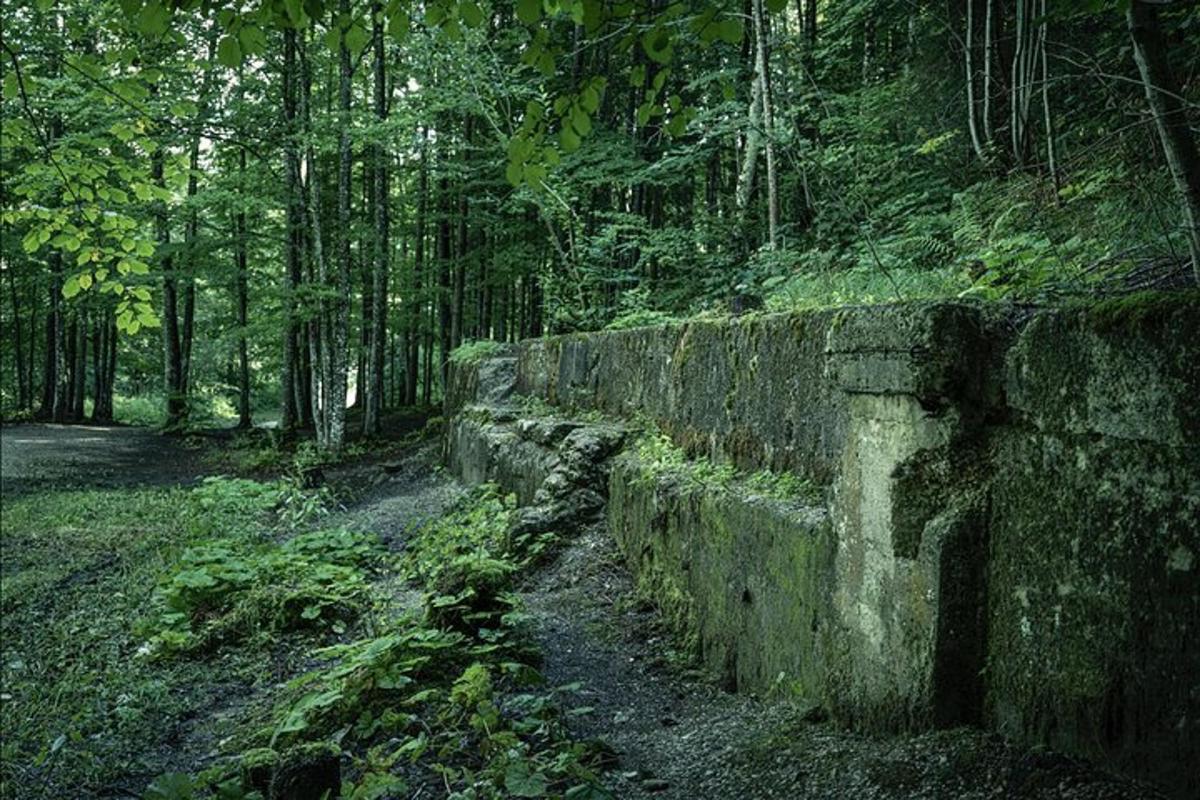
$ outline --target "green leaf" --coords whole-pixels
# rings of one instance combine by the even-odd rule
[[[219,63],[231,69],[236,69],[242,64],[242,50],[237,38],[231,35],[225,35],[220,41],[218,45],[217,55]]]
[[[484,17],[483,13],[478,4],[469,1],[460,3],[458,7],[458,11],[461,19],[466,26],[473,28],[478,27],[483,21]]]
[[[69,299],[78,295],[82,288],[80,284],[79,276],[70,276],[64,283],[61,291],[64,297]]]
[[[17,77],[14,71],[10,70],[6,74],[3,81],[3,97],[10,100],[16,98],[19,93],[19,86]]]
[[[536,23],[541,19],[542,13],[542,0],[517,0],[516,5],[516,13],[519,20],[526,25],[531,25]]]
[[[734,19],[726,19],[716,24],[717,37],[723,40],[730,44],[740,44],[744,35],[744,29],[740,20]]]
[[[581,143],[581,139],[571,126],[563,126],[560,132],[560,143],[564,152],[571,153],[578,149]]]
[[[589,115],[579,107],[575,107],[572,112],[571,117],[571,125],[581,138],[588,136],[592,129],[592,124]]]
[[[91,273],[86,272],[80,274],[77,281],[80,289],[85,290],[90,289],[93,284],[93,277]]]
[[[508,766],[505,775],[505,787],[510,794],[516,797],[533,798],[538,798],[546,796],[548,782],[545,776],[539,772],[531,772],[528,765],[522,761],[515,761]]]
[[[334,27],[329,30],[324,38],[324,43],[329,50],[335,53],[339,51],[341,43],[342,32],[338,28]]]
[[[171,11],[156,0],[150,0],[141,11],[139,18],[139,29],[145,34],[152,36],[159,36],[167,30],[171,16]]]
[[[356,23],[346,32],[345,37],[346,46],[355,59],[361,54],[371,39],[371,35],[363,26]]]
[[[397,9],[391,15],[388,22],[388,30],[389,34],[398,40],[403,41],[409,34],[411,19],[407,11],[403,9]]]
[[[522,164],[518,162],[514,162],[510,161],[507,165],[505,175],[509,183],[514,186],[518,186],[521,182],[523,174]]]
[[[580,94],[579,103],[581,108],[588,114],[593,114],[598,110],[600,102],[600,93],[596,88],[589,86]]]
[[[670,62],[673,57],[673,50],[671,43],[669,31],[664,27],[658,26],[646,32],[642,38],[643,49],[648,57],[657,63],[664,64]]]
[[[262,29],[254,25],[248,25],[239,30],[238,39],[243,54],[250,55],[260,53],[266,50],[267,46],[267,41]]]
[[[143,796],[147,800],[189,800],[195,796],[196,786],[188,775],[181,773],[166,773],[155,779],[147,788]]]

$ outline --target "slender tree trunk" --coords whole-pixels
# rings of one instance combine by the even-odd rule
[[[989,150],[993,147],[994,137],[991,106],[991,98],[993,90],[992,67],[994,56],[993,10],[995,5],[995,0],[985,0],[985,22],[983,59],[982,118],[985,144]]]
[[[1057,192],[1060,184],[1057,164],[1056,139],[1050,100],[1050,87],[1047,46],[1048,26],[1047,5],[1046,0],[1040,0],[1039,16],[1042,21],[1040,27],[1039,42],[1041,74],[1041,95],[1043,110],[1043,119],[1048,171],[1052,182]]]
[[[93,326],[93,370],[94,400],[92,418],[94,422],[103,423],[112,422],[113,410],[112,401],[113,387],[112,383],[115,364],[115,325],[110,311],[105,310]]]
[[[452,333],[451,272],[453,268],[451,251],[450,202],[448,178],[444,174],[438,181],[438,201],[439,217],[437,231],[438,287],[438,301],[439,339],[440,351],[439,360],[441,384],[443,388],[447,385],[449,357],[452,346]]]
[[[422,387],[422,404],[427,407],[432,404],[433,357],[434,345],[433,338],[433,332],[436,322],[433,318],[435,313],[435,307],[431,302],[428,306],[428,317],[424,326],[425,333],[424,338]]]
[[[320,212],[320,188],[313,142],[311,116],[311,70],[307,55],[306,33],[300,36],[298,52],[301,68],[300,115],[305,135],[305,160],[307,189],[306,208],[309,218],[311,254],[310,283],[315,278],[324,286],[327,282],[328,270],[324,254]],[[328,316],[328,304],[322,296],[317,302],[317,309],[308,325],[308,353],[310,382],[309,403],[318,446],[327,447],[329,429],[327,418],[329,407],[328,399],[329,391],[328,384],[329,374],[326,332]]]
[[[297,359],[296,291],[301,280],[300,243],[302,216],[300,194],[300,170],[297,140],[296,85],[296,30],[287,27],[284,32],[283,99],[286,134],[284,154],[287,198],[285,240],[284,295],[284,326],[282,368],[280,377],[281,429],[286,432],[297,426],[297,407],[295,370]]]
[[[769,47],[766,16],[763,11],[762,0],[753,0],[754,27],[756,38],[756,68],[762,114],[763,136],[765,147],[767,178],[768,224],[768,246],[774,250],[778,244],[779,210],[777,171],[775,161],[774,136],[772,101],[772,89],[770,71],[770,51]]]
[[[164,391],[166,395],[166,428],[175,428],[182,425],[187,415],[187,403],[181,389],[181,375],[182,355],[180,339],[176,277],[174,267],[174,256],[170,254],[170,228],[166,204],[160,200],[154,203],[154,213],[156,237],[160,249],[168,253],[161,260],[162,282],[162,326],[164,369]],[[164,145],[160,145],[151,156],[151,177],[155,185],[165,190],[164,163]]]
[[[966,0],[966,17],[964,47],[964,56],[966,71],[966,93],[967,99],[968,125],[973,150],[980,161],[984,161],[984,150],[979,131],[977,104],[975,98],[975,72],[973,60],[974,46],[974,12],[975,0]]]
[[[37,302],[37,292],[35,288],[31,288],[30,295],[29,332],[28,340],[29,346],[26,362],[26,379],[27,393],[26,408],[32,409],[34,404],[35,386],[35,367],[37,360],[37,350],[39,309]]]
[[[235,215],[235,274],[236,307],[238,327],[238,396],[239,428],[247,429],[252,427],[250,400],[250,381],[247,326],[248,322],[248,280],[247,225],[244,198]],[[239,192],[245,192],[246,152],[243,146],[239,151]]]
[[[17,402],[19,409],[26,409],[29,404],[29,394],[26,379],[21,318],[21,307],[18,296],[15,274],[12,270],[7,270],[10,281],[10,294],[13,311],[13,324],[14,366],[18,384]]]
[[[66,326],[64,364],[65,362],[65,396],[61,421],[67,422],[76,421],[74,415],[78,368],[77,349],[78,338],[77,333],[78,325],[75,313],[70,313],[68,322]]]
[[[422,128],[418,170],[418,187],[412,297],[409,308],[409,334],[406,377],[406,404],[411,406],[416,405],[419,382],[419,349],[422,337],[423,300],[422,295],[422,283],[425,271],[425,254],[426,224],[428,201],[428,178],[427,151],[428,129]]]
[[[1167,59],[1168,47],[1160,26],[1157,7],[1142,0],[1132,0],[1127,11],[1127,19],[1133,45],[1133,55],[1138,67],[1163,148],[1167,163],[1178,193],[1196,282],[1200,286],[1200,157],[1188,122],[1187,111],[1182,101],[1178,84],[1171,73]]]
[[[330,356],[328,448],[335,452],[340,451],[345,441],[347,378],[347,353],[349,330],[351,254],[351,177],[352,155],[350,137],[351,81],[352,76],[350,51],[343,31],[338,50],[339,79],[338,102],[340,121],[338,186],[337,190],[338,238],[338,252],[335,290],[332,318],[332,334],[329,345],[333,351]],[[340,19],[347,20],[351,18],[349,0],[339,0]]]
[[[77,422],[83,421],[85,414],[86,384],[87,370],[87,345],[88,341],[86,316],[81,313],[72,325],[76,341],[74,359],[72,370],[72,399],[70,415],[72,421]]]
[[[744,141],[741,167],[739,171],[735,194],[736,203],[744,218],[747,214],[750,204],[750,196],[754,181],[758,156],[761,145],[762,82],[756,76],[751,85],[751,99],[748,116],[748,125]]]
[[[1015,50],[1012,68],[1012,83],[1010,91],[1010,117],[1012,148],[1015,164],[1024,166],[1030,147],[1030,137],[1029,120],[1038,63],[1038,47],[1041,40],[1037,29],[1030,17],[1034,10],[1031,0],[1016,0]],[[1038,26],[1045,26],[1045,19],[1038,21]]]
[[[366,394],[363,431],[367,435],[379,434],[384,401],[384,373],[388,310],[388,279],[390,266],[388,153],[382,145],[376,144],[373,148],[374,184],[374,228],[372,282],[372,293],[374,300],[368,353],[369,373],[365,386]],[[385,41],[380,3],[374,3],[374,78],[373,83],[375,114],[381,123],[388,118]]]

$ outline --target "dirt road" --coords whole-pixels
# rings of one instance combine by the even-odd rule
[[[94,487],[188,483],[194,480],[200,471],[196,454],[183,447],[179,440],[142,428],[115,426],[22,424],[0,427],[0,485],[4,497],[9,498],[47,488]]]

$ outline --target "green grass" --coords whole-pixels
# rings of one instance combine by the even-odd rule
[[[4,797],[67,797],[94,794],[129,776],[151,776],[188,728],[179,721],[215,700],[205,688],[224,683],[248,686],[266,678],[264,663],[239,652],[211,662],[189,661],[162,664],[145,657],[145,641],[134,630],[152,604],[159,580],[190,544],[215,538],[234,541],[254,535],[257,520],[244,503],[204,502],[204,493],[180,489],[49,492],[6,502],[3,529],[3,771],[0,777]]]
[[[640,480],[652,483],[664,475],[686,482],[695,487],[738,491],[767,499],[815,504],[820,502],[821,489],[810,481],[791,472],[764,470],[745,472],[728,463],[717,463],[706,457],[691,457],[666,434],[660,431],[649,422],[645,422],[647,429],[636,441],[633,448],[640,471]]]

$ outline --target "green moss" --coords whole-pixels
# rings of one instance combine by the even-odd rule
[[[455,364],[466,364],[475,363],[497,355],[506,350],[506,344],[490,340],[477,340],[464,343],[450,353],[450,361]]]
[[[1085,318],[1099,331],[1135,330],[1143,326],[1161,321],[1182,309],[1188,308],[1194,311],[1200,309],[1200,289],[1173,292],[1153,291],[1141,291],[1083,306]]]

